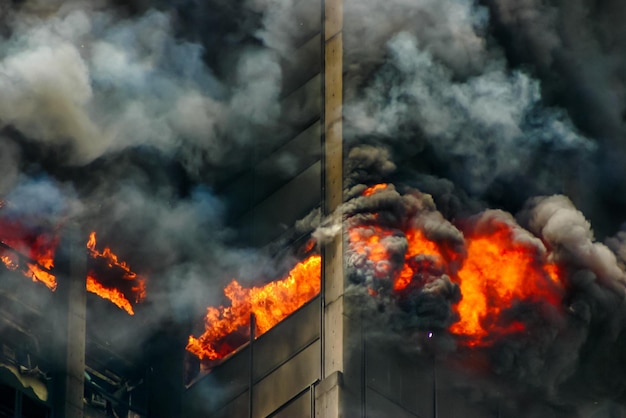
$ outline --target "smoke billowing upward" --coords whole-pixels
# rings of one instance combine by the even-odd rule
[[[220,300],[222,286],[234,276],[242,280],[275,276],[282,266],[276,266],[262,250],[241,246],[239,232],[231,227],[230,207],[248,196],[221,196],[217,191],[248,166],[253,153],[264,147],[274,149],[293,134],[293,127],[286,123],[280,103],[283,86],[282,66],[294,49],[298,28],[288,19],[293,13],[293,3],[267,4],[263,2],[59,1],[4,1],[0,6],[0,194],[3,218],[19,220],[36,231],[51,230],[62,235],[65,225],[79,224],[86,244],[89,232],[95,230],[102,246],[110,246],[139,274],[150,277],[146,321],[178,320],[201,314],[209,304]],[[135,346],[154,331],[147,322],[142,335],[115,344]],[[286,164],[273,169],[280,175],[290,167]]]
[[[524,399],[536,395],[539,403],[585,415],[589,404],[609,400],[625,404],[623,370],[626,233],[618,227],[624,220],[626,176],[622,162],[626,152],[625,31],[626,8],[618,1],[402,0],[345,0],[344,91],[345,203],[340,212],[323,221],[313,215],[297,225],[306,229],[321,223],[314,235],[320,242],[339,233],[341,224],[349,232],[348,272],[355,288],[375,294],[370,303],[387,306],[384,316],[398,333],[439,330],[455,341],[454,324],[460,323],[464,284],[477,247],[506,237],[505,250],[532,260],[522,269],[547,296],[548,303],[515,293],[506,318],[491,325],[503,337],[483,348],[496,377],[512,380]],[[259,250],[237,246],[239,231],[228,221],[235,197],[220,194],[234,174],[245,169],[257,149],[274,148],[293,133],[281,104],[285,62],[295,66],[296,47],[302,44],[294,16],[295,0],[182,1],[1,1],[0,5],[0,192],[5,216],[58,228],[71,221],[98,232],[100,240],[114,246],[137,271],[151,277],[150,304],[155,320],[183,317],[217,303],[227,279],[271,275],[276,268]],[[391,183],[383,189],[365,193],[378,182]],[[380,259],[367,257],[374,246]]]
[[[626,325],[624,271],[610,247],[621,249],[621,236],[608,240],[608,246],[595,241],[589,223],[565,196],[538,197],[530,200],[516,218],[507,212],[492,209],[450,221],[444,218],[429,195],[410,188],[397,189],[388,183],[368,187],[359,184],[349,190],[342,211],[347,244],[347,274],[352,285],[347,293],[358,299],[362,317],[369,322],[369,338],[390,340],[401,338],[412,342],[414,351],[430,351],[443,362],[457,362],[478,375],[465,386],[466,392],[481,393],[478,402],[503,409],[507,416],[606,416],[592,414],[604,408],[619,410],[609,402],[623,403],[624,332]],[[337,232],[330,220],[317,231],[318,238],[323,239]],[[437,343],[428,344],[434,332]]]
[[[495,383],[468,388],[514,416],[606,416],[612,402],[623,403],[623,338],[626,321],[622,305],[624,298],[623,232],[616,233],[624,219],[621,189],[626,177],[616,161],[621,160],[624,136],[623,39],[621,28],[610,29],[617,16],[624,17],[625,9],[612,2],[580,2],[432,1],[410,2],[399,0],[388,2],[346,2],[345,59],[346,76],[345,141],[349,145],[346,203],[342,209],[348,244],[348,270],[358,292],[377,298],[379,306],[370,308],[378,320],[406,335],[443,331],[438,355],[470,364],[478,351],[483,354]],[[474,313],[484,304],[485,313],[478,322],[464,318],[463,303],[470,303]],[[335,217],[323,224],[315,234],[322,240],[337,231]],[[366,187],[378,182],[393,182],[396,186],[371,193]],[[484,295],[477,296],[469,287],[475,272],[480,272],[477,287]],[[418,201],[431,203],[409,211],[407,204],[418,196]],[[429,243],[415,240],[417,229]],[[508,390],[497,389],[506,380]]]

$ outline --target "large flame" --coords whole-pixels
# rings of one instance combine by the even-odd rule
[[[422,272],[433,272],[449,275],[460,287],[461,299],[454,309],[460,319],[450,327],[449,331],[459,336],[460,342],[469,346],[488,345],[501,334],[525,332],[525,325],[512,315],[501,315],[520,303],[547,303],[554,306],[560,306],[563,293],[559,267],[548,262],[547,254],[529,241],[515,238],[513,227],[503,221],[493,223],[489,231],[474,232],[471,227],[464,231],[466,254],[457,254],[427,238],[424,232],[412,222],[401,222],[390,225],[380,222],[381,216],[376,212],[347,221],[347,234],[349,247],[353,253],[368,260],[370,271],[377,280],[392,280],[394,293],[400,297],[408,286],[421,287]],[[389,189],[387,184],[379,184],[366,189],[361,195],[368,198]],[[402,258],[398,260],[397,240],[393,239],[400,236],[406,240],[406,248]],[[377,290],[369,289],[370,295],[378,295]],[[449,264],[452,259],[457,265],[453,269]],[[357,258],[355,262],[364,263]]]
[[[255,335],[261,335],[299,308],[319,293],[321,284],[320,280],[321,272],[321,256],[313,255],[295,266],[284,279],[272,282],[260,287],[244,288],[234,279],[225,289],[224,293],[231,302],[231,306],[209,307],[205,319],[205,332],[197,338],[190,335],[186,349],[202,360],[214,360],[222,358],[236,349],[238,345],[230,342],[227,337],[234,333],[246,334],[250,325],[250,315],[254,313],[256,321]]]
[[[106,286],[97,276],[96,270],[92,267],[88,269],[88,274],[86,284],[88,291],[108,300],[131,315],[135,315],[131,302],[128,297],[129,292],[135,304],[140,302],[146,297],[145,279],[139,276],[131,270],[128,264],[120,260],[118,256],[112,252],[110,248],[106,247],[100,252],[96,247],[96,233],[91,231],[87,244],[89,254],[91,259],[106,263],[109,268],[121,272],[121,279],[130,284],[128,292],[124,292],[116,287],[110,286]]]
[[[462,298],[457,307],[460,320],[451,327],[451,332],[465,337],[467,345],[478,345],[487,344],[501,333],[524,331],[524,326],[521,322],[511,321],[503,323],[500,319],[501,312],[519,301],[532,302],[545,302],[558,306],[561,300],[561,291],[558,279],[558,269],[555,265],[547,263],[537,249],[527,243],[515,240],[510,226],[504,223],[494,224],[495,230],[488,234],[466,237],[467,247],[467,257],[458,275]]]

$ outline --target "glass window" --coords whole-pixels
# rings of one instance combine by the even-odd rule
[[[44,405],[26,396],[22,396],[22,418],[49,418],[49,409]]]
[[[0,384],[0,418],[13,418],[15,409],[15,400],[16,394],[14,388],[4,385]]]

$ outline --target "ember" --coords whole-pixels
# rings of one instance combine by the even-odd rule
[[[260,287],[244,288],[234,279],[225,289],[224,293],[231,302],[231,307],[208,307],[205,319],[205,332],[199,337],[190,336],[186,349],[202,360],[219,360],[234,351],[237,347],[230,344],[227,337],[234,333],[248,334],[250,323],[250,313],[254,314],[256,318],[255,336],[263,334],[318,294],[320,290],[321,260],[320,255],[313,255],[295,266],[284,279],[272,282]]]

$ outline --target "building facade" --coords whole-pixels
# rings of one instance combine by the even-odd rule
[[[476,410],[452,384],[459,377],[455,371],[437,367],[432,357],[367,338],[367,328],[356,307],[359,302],[346,294],[348,284],[345,273],[344,244],[341,234],[322,248],[322,284],[320,294],[271,330],[246,344],[220,363],[186,381],[188,359],[183,347],[192,327],[165,326],[151,338],[143,352],[130,354],[119,341],[132,339],[132,326],[143,327],[141,308],[122,334],[117,324],[130,321],[126,315],[85,292],[84,284],[86,255],[76,237],[68,233],[69,249],[58,269],[66,278],[55,294],[8,272],[0,294],[3,326],[1,330],[3,359],[0,363],[0,417],[27,418],[130,417],[134,418],[265,417],[331,418],[340,417],[474,417],[497,416],[498,411]],[[272,148],[256,147],[251,152],[247,169],[223,181],[222,194],[236,196],[230,216],[248,244],[259,247],[275,242],[296,247],[308,240],[308,234],[294,235],[293,225],[321,204],[323,214],[332,214],[344,200],[344,147],[342,133],[343,76],[343,0],[297,0],[293,9],[299,33],[293,38],[294,57],[282,63],[282,129]],[[291,170],[275,170],[288,155]]]

